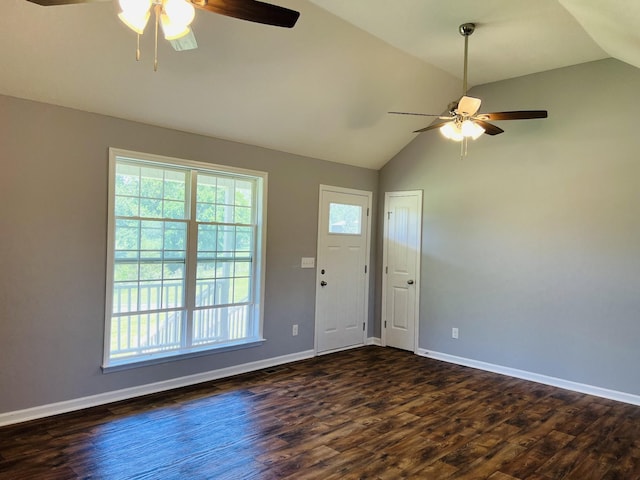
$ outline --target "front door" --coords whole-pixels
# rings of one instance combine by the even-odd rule
[[[371,207],[372,193],[363,191],[320,185],[320,191],[316,301],[316,353],[325,353],[365,344],[366,324],[368,312],[368,295],[370,232],[369,212]]]
[[[422,191],[409,191],[407,192],[389,192],[385,194],[384,224],[383,281],[382,322],[383,344],[411,351],[417,352],[417,324],[419,309],[419,282],[421,247],[421,231]]]

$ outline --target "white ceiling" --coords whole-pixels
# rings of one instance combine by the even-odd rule
[[[3,14],[0,18],[0,93],[241,142],[326,160],[378,169],[415,137],[411,130],[425,125],[424,118],[389,116],[387,110],[404,110],[439,113],[461,93],[462,60],[464,41],[457,30],[459,24],[473,20],[479,27],[470,39],[469,81],[475,85],[613,56],[640,68],[640,35],[633,27],[640,18],[640,3],[635,0],[461,0],[269,0],[302,13],[293,30],[265,26],[199,11],[193,26],[200,48],[187,52],[176,52],[162,39],[159,48],[159,71],[152,72],[153,40],[150,27],[142,40],[142,61],[135,62],[135,35],[117,20],[117,6],[111,2],[43,8],[23,0],[3,0]]]

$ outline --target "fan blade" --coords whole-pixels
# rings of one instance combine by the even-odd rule
[[[420,113],[406,112],[390,111],[386,113],[392,114],[405,115],[423,116],[430,117],[437,117],[441,119],[446,119],[450,120],[456,117],[447,117],[443,116],[440,114],[434,114]]]
[[[105,2],[110,0],[27,0],[29,2],[43,6],[55,6],[75,4]]]
[[[420,133],[438,128],[449,122],[449,120],[443,120],[441,121],[437,121],[426,127],[415,131],[412,133]]]
[[[460,100],[456,109],[455,108],[455,112],[461,115],[466,116],[471,116],[475,115],[478,111],[481,104],[481,100],[473,97],[463,96]]]
[[[545,110],[531,110],[527,111],[513,111],[503,112],[485,113],[478,115],[478,118],[482,120],[498,121],[503,120],[531,119],[544,118],[548,118],[548,112]]]
[[[502,129],[481,119],[474,119],[473,121],[477,124],[481,126],[485,129],[485,133],[489,135],[495,135],[505,132]]]
[[[291,28],[295,25],[299,17],[300,13],[283,7],[254,0],[190,0],[195,7],[215,13],[240,19],[264,24],[282,27]]]

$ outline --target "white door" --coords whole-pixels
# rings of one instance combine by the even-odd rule
[[[406,192],[389,192],[385,194],[384,224],[383,279],[382,322],[383,344],[402,349],[417,352],[418,347],[419,281],[421,252],[422,198],[422,191],[410,191]]]
[[[371,207],[372,193],[368,192],[320,185],[319,221],[316,286],[316,353],[326,353],[364,344],[366,336],[365,328],[368,311],[368,269],[370,229],[369,212]]]

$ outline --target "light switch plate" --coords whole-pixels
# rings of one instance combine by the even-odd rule
[[[301,262],[301,268],[315,268],[315,257],[302,257]]]

